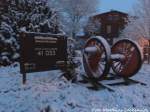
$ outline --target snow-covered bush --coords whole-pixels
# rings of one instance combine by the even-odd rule
[[[19,52],[18,54],[19,47],[18,43],[16,39],[16,35],[12,28],[7,21],[2,21],[0,27],[0,65],[4,65],[5,66],[10,64],[14,62],[15,61],[17,61],[19,57]]]
[[[36,32],[41,32],[48,33],[48,32],[56,34],[61,32],[60,28],[60,24],[58,20],[57,12],[49,6],[48,1],[46,0],[6,0],[0,4],[1,9],[0,7],[0,66],[3,65],[8,65],[19,59],[19,34],[20,28],[24,27],[27,31]]]

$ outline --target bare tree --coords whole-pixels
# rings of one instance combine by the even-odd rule
[[[129,20],[128,24],[122,33],[122,36],[125,37],[132,38],[136,40],[139,40],[139,38],[145,38],[150,40],[150,0],[139,0],[137,4],[135,5],[134,12],[135,17],[130,17]]]
[[[99,5],[99,1],[101,0],[92,0],[94,1],[88,0],[59,0],[59,5],[61,8],[62,21],[64,28],[65,31],[72,37],[76,37],[76,34],[81,30],[79,29],[83,28],[84,24],[86,20],[85,18],[92,14],[93,12],[94,14],[97,10]]]
[[[96,19],[93,19],[92,17],[90,18],[89,19],[86,26],[84,27],[84,31],[87,36],[96,35],[98,35],[101,29],[101,25],[100,20]]]

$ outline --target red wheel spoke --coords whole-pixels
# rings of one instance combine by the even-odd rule
[[[126,53],[130,48],[131,47],[132,47],[130,43],[128,43],[124,42],[124,48],[123,52]]]
[[[110,49],[109,47],[106,43],[105,46],[103,42],[105,41],[105,39],[98,37],[94,37],[96,38],[92,38],[88,40],[84,48],[91,47],[95,47],[99,50],[95,50],[95,52],[93,53],[87,53],[87,58],[85,57],[83,57],[84,62],[88,61],[87,62],[87,63],[84,64],[83,62],[83,64],[85,68],[85,70],[87,74],[89,77],[98,78],[100,79],[104,77],[107,73],[109,69],[109,59]],[[109,48],[109,49],[105,49],[108,48]],[[106,42],[107,44],[107,41]],[[85,60],[86,59],[88,60]]]
[[[105,60],[103,61],[98,62],[103,65],[107,64],[105,62]]]
[[[98,68],[98,70],[97,70],[99,74],[102,74],[103,72],[102,68]]]
[[[117,65],[113,65],[116,67],[114,67],[115,69],[122,64],[120,63],[122,62],[117,62]]]
[[[126,57],[132,56],[134,54],[135,48],[131,47],[129,51],[128,51],[126,55],[128,56]],[[131,49],[132,48],[134,49]],[[131,50],[132,50],[132,51],[131,52]]]
[[[100,70],[103,71],[103,69],[101,65],[99,65]]]
[[[122,52],[124,52],[125,48],[125,42],[123,42],[121,48]]]
[[[123,65],[120,65],[119,68],[119,72],[121,72],[123,67]]]
[[[126,51],[129,51],[131,49],[132,45],[129,43],[128,42],[126,49]]]
[[[114,61],[112,63],[112,68],[115,73],[118,74],[123,77],[130,77],[134,75],[134,74],[138,72],[138,71],[141,66],[142,62],[141,53],[140,55],[140,50],[136,43],[131,40],[127,39],[123,39],[115,43],[113,47],[112,48],[112,54],[119,53],[117,54],[121,54],[125,56],[125,58],[120,60],[120,62],[116,61],[118,62]],[[132,64],[133,62],[133,66]]]
[[[120,66],[116,68],[117,72],[121,72],[122,70],[122,65],[120,65]]]
[[[103,47],[100,43],[96,45],[100,48],[101,51],[100,52],[101,55],[104,51],[104,48]]]

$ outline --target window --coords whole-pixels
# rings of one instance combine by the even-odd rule
[[[107,34],[110,34],[111,32],[111,25],[108,25],[106,26]]]
[[[109,15],[108,18],[108,20],[112,21],[113,20],[113,16],[111,15]]]
[[[119,20],[119,15],[115,14],[111,15],[109,15],[108,18],[109,21],[115,21]]]
[[[117,14],[113,16],[113,20],[117,21],[118,19],[119,21],[119,14],[118,16]]]

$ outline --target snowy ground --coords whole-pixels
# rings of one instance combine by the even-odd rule
[[[22,85],[21,80],[22,82],[22,76],[19,72],[19,67],[4,67],[0,68],[0,112],[38,112],[49,105],[51,109],[51,112],[91,112],[95,109],[98,110],[93,112],[100,112],[100,109],[134,109],[132,108],[141,109],[147,109],[147,111],[150,110],[150,65],[144,64],[141,70],[134,78],[142,81],[148,84],[145,86],[138,84],[131,85],[127,86],[123,85],[118,86],[114,86],[115,92],[111,92],[106,89],[104,89],[97,91],[90,90],[83,86],[78,84],[73,84],[69,82],[62,78],[57,77],[61,74],[60,71],[52,71],[37,73],[28,74],[28,80],[26,85]]]

